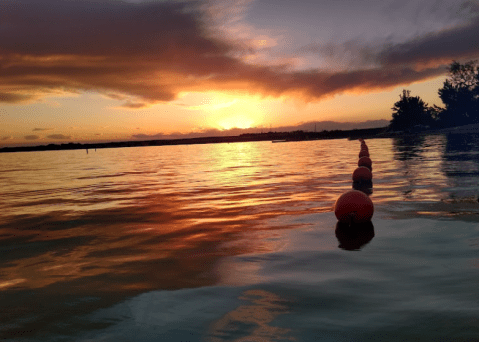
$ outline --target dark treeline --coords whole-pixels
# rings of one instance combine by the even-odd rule
[[[476,61],[470,61],[463,64],[453,61],[449,68],[449,75],[442,87],[438,90],[438,94],[445,107],[434,106],[430,107],[418,96],[411,96],[409,90],[404,90],[400,96],[400,100],[394,104],[392,118],[389,127],[389,131],[400,131],[409,130],[413,128],[444,128],[479,123],[479,67]]]
[[[343,138],[356,139],[360,137],[373,137],[378,134],[384,132],[386,128],[381,128],[346,130],[339,130],[315,132],[298,131],[288,132],[249,133],[236,136],[208,137],[184,139],[137,141],[112,142],[104,143],[88,143],[84,144],[80,143],[54,144],[35,146],[7,147],[1,148],[0,152],[17,152],[40,151],[63,150],[89,149],[130,147],[145,146],[182,145],[191,144],[231,143],[239,142],[260,141],[300,141],[326,139],[334,139]]]

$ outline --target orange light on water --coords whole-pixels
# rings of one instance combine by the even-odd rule
[[[289,329],[278,327],[271,323],[279,316],[288,313],[287,301],[274,293],[258,289],[254,289],[243,292],[239,298],[244,304],[240,305],[211,324],[209,334],[212,336],[223,336],[227,333],[232,335],[236,333],[240,330],[238,327],[246,326],[251,327],[248,331],[248,336],[241,340],[258,341],[289,340],[295,340],[287,335],[292,331]]]

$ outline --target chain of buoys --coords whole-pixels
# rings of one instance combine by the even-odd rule
[[[358,139],[361,143],[361,147],[359,155],[358,166],[352,174],[353,190],[348,191],[341,195],[337,200],[334,207],[334,211],[338,221],[336,228],[336,236],[340,242],[340,247],[344,249],[358,249],[363,245],[369,242],[374,236],[374,228],[371,221],[374,211],[374,206],[372,201],[369,197],[372,192],[372,163],[369,152],[369,148],[363,139]]]

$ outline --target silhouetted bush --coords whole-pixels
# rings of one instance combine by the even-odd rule
[[[438,94],[445,106],[445,108],[438,115],[440,123],[444,126],[457,126],[475,123],[479,123],[479,67],[475,61],[470,61],[462,65],[455,61],[450,65],[449,72],[449,77],[444,83],[443,87],[438,90]]]
[[[392,118],[389,127],[392,130],[407,130],[416,127],[428,127],[434,123],[433,112],[423,100],[418,96],[412,97],[409,90],[403,90],[403,92],[400,96],[400,100],[394,104]]]

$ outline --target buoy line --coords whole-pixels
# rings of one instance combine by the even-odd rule
[[[342,194],[336,201],[334,207],[334,211],[339,223],[343,223],[351,226],[355,224],[363,224],[371,221],[374,211],[374,206],[372,200],[368,197],[372,192],[372,162],[367,144],[363,139],[359,139],[361,146],[359,155],[358,166],[354,171],[352,175],[353,189]]]

